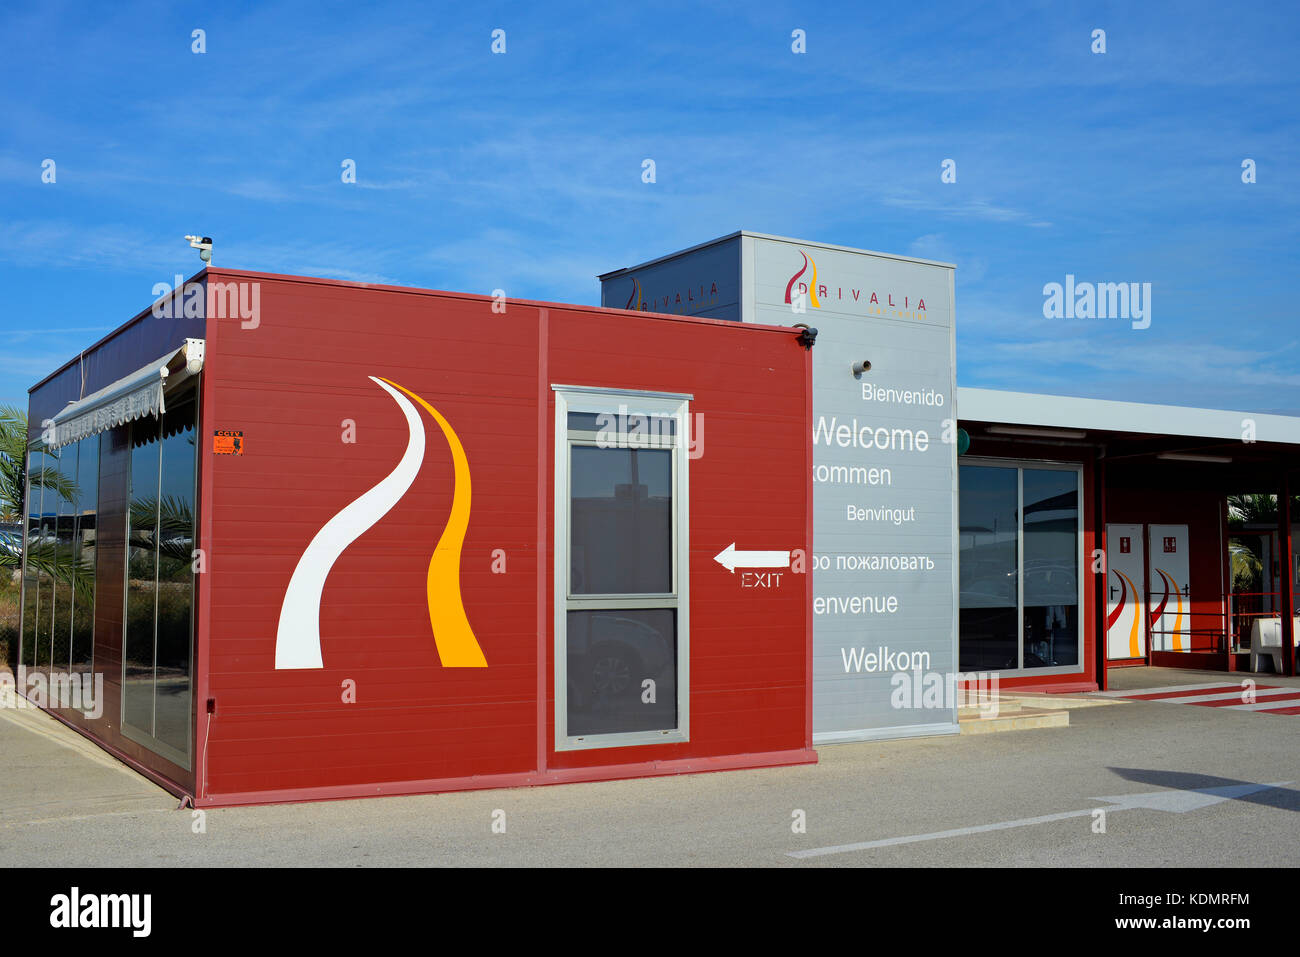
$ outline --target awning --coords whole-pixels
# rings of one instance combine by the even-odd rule
[[[186,339],[184,345],[87,397],[70,404],[53,418],[47,441],[50,448],[58,448],[148,415],[161,415],[165,410],[164,393],[201,371],[204,357],[204,339]]]

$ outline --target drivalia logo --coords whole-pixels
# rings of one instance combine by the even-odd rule
[[[320,605],[323,588],[334,563],[350,545],[388,513],[411,487],[423,462],[425,450],[425,429],[419,414],[407,397],[415,400],[438,425],[451,451],[454,477],[453,496],[448,521],[429,562],[427,577],[427,596],[430,621],[437,652],[443,667],[487,667],[487,663],[467,618],[460,590],[461,551],[468,527],[471,504],[471,476],[464,448],[448,421],[424,399],[393,381],[373,376],[368,377],[392,397],[407,420],[409,443],[393,472],[331,518],[307,546],[292,575],[283,601],[276,637],[275,666],[276,670],[322,668],[320,625]]]
[[[838,306],[867,314],[899,319],[925,320],[928,315],[924,297],[914,297],[910,291],[902,294],[889,289],[882,291],[864,286],[836,285],[824,278],[819,283],[817,263],[805,251],[799,250],[803,263],[788,281],[785,290],[784,303],[800,311],[808,305],[820,309],[828,302],[833,310]]]
[[[806,290],[809,303],[815,308],[820,308],[821,305],[817,295],[817,270],[815,261],[800,249],[800,254],[803,258],[803,265],[790,279],[786,286],[784,302],[792,305],[792,295],[796,282],[811,269],[811,275],[804,283],[800,283],[800,295]]]
[[[702,281],[697,285],[678,286],[665,290],[661,295],[657,290],[652,297],[647,298],[645,288],[637,277],[631,277],[631,288],[629,296],[623,308],[629,310],[684,314],[689,314],[694,310],[711,307],[717,304],[719,293],[716,281]]]

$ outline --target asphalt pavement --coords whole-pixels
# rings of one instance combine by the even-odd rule
[[[1070,727],[826,746],[818,765],[504,790],[192,811],[39,711],[0,706],[0,866],[31,866],[582,866],[587,865],[801,867],[850,866],[1106,866],[1139,867],[1297,866],[1300,851],[1300,718],[1151,701],[1124,701],[1116,705],[1072,710]],[[1225,683],[1224,675],[1148,668],[1121,679],[1130,687]]]

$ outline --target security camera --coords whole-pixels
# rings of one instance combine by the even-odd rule
[[[818,335],[818,329],[803,323],[795,323],[792,328],[797,328],[802,330],[799,337],[799,342],[806,350],[810,350],[815,342]]]
[[[870,371],[872,365],[869,360],[860,360],[853,363],[852,369],[854,377],[859,377],[865,372]]]
[[[196,235],[186,235],[184,238],[189,242],[191,247],[199,250],[201,260],[210,264],[212,257],[212,248],[213,242],[210,237],[200,237]]]

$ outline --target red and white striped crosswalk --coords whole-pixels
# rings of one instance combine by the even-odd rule
[[[1300,688],[1263,685],[1251,681],[1232,684],[1196,684],[1132,690],[1097,692],[1096,696],[1177,704],[1194,705],[1238,711],[1247,711],[1269,714],[1295,716],[1300,715]]]

